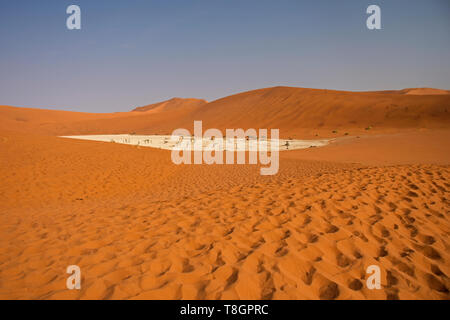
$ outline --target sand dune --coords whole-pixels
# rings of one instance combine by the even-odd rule
[[[450,91],[446,90],[437,89],[431,88],[413,88],[411,89],[405,89],[400,91],[403,93],[409,95],[446,95],[450,94]]]
[[[173,126],[206,101],[198,99],[185,99],[176,98],[145,107],[137,108],[132,112],[100,113],[87,113],[14,107],[8,106],[0,106],[0,127],[4,130],[9,130],[17,132],[41,134],[54,136],[59,135],[71,134],[132,133],[149,130],[153,133],[157,133],[156,124],[167,123],[169,128]]]
[[[375,134],[409,129],[430,128],[448,128],[450,124],[450,95],[408,95],[401,91],[371,92],[352,92],[284,87],[276,87],[240,93],[207,103],[198,99],[176,99],[149,106],[150,110],[143,112],[128,112],[109,114],[92,114],[5,107],[0,107],[0,124],[3,129],[54,135],[109,134],[135,133],[140,134],[169,134],[176,128],[185,128],[192,130],[194,120],[202,120],[204,128],[217,128],[222,130],[226,128],[278,128],[283,137],[301,138],[342,136],[346,134]]]
[[[378,130],[410,128],[448,128],[450,121],[450,95],[420,96],[410,96],[399,93],[367,92],[363,93],[281,87],[276,87],[242,93],[214,101],[197,109],[192,118],[202,118],[205,127],[238,127],[279,128],[284,134],[301,134],[308,130],[312,133],[331,134],[332,131],[338,131],[342,136],[346,131],[355,132],[363,132],[367,128],[371,128],[372,132]]]
[[[200,106],[207,103],[207,100],[198,99],[194,99],[172,98],[172,99],[165,101],[136,108],[131,111],[146,112],[162,112],[176,109],[185,108],[191,106]]]
[[[110,114],[91,114],[6,107],[0,107],[0,256],[0,299],[450,299],[449,233],[450,133],[447,113],[449,98],[443,95],[410,95],[399,93],[353,93],[280,87],[247,92],[208,103],[150,111]],[[278,175],[261,177],[258,165],[174,165],[170,159],[170,151],[113,143],[65,139],[56,136],[73,134],[156,133],[190,125],[193,118],[204,121],[205,126],[279,127],[281,135],[296,137],[339,136],[337,142],[325,147],[282,152]],[[66,290],[67,265],[79,265],[82,273],[81,290]],[[382,290],[369,290],[365,284],[368,265],[380,265]]]

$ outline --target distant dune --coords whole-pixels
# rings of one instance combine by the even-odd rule
[[[367,92],[355,92],[285,87],[274,87],[245,92],[222,98],[208,103],[204,100],[175,98],[167,101],[137,108],[130,112],[98,114],[44,110],[8,107],[0,107],[0,125],[6,130],[37,133],[50,135],[136,133],[145,134],[168,133],[177,128],[192,128],[194,120],[203,120],[204,128],[211,127],[222,129],[227,128],[279,128],[282,135],[311,135],[315,133],[322,135],[329,135],[333,132],[365,133],[370,134],[387,130],[426,128],[447,128],[450,124],[450,95],[427,93],[445,91],[436,89],[408,89],[397,91]]]
[[[450,91],[446,90],[437,89],[431,88],[413,88],[411,89],[406,89],[402,90],[403,93],[409,95],[446,95],[450,94]]]
[[[136,108],[131,111],[148,112],[148,111],[157,112],[161,112],[170,110],[174,110],[190,106],[199,106],[207,103],[207,101],[202,99],[184,98],[172,98],[172,99],[165,101]]]
[[[202,119],[206,127],[235,127],[278,128],[282,131],[293,132],[300,128],[308,128],[317,129],[326,128],[333,129],[364,128],[368,127],[397,128],[446,127],[450,124],[450,95],[432,95],[414,96],[406,95],[401,92],[395,93],[373,92],[350,92],[282,87],[276,87],[246,92],[219,99],[201,107],[194,112],[192,119]]]

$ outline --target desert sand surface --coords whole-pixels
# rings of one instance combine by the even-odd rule
[[[88,114],[0,106],[0,299],[449,299],[450,279],[449,247],[450,119],[448,114],[450,99],[447,95],[407,95],[401,92],[359,93],[279,87],[248,92],[209,102],[159,110],[135,111],[116,114]],[[170,151],[122,144],[59,138],[63,135],[135,133],[142,134],[169,134],[175,128],[192,126],[191,119],[204,120],[204,127],[279,128],[281,136],[299,139],[339,138],[337,142],[324,147],[280,152],[280,171],[275,176],[260,176],[258,165],[174,165],[170,159]],[[67,265],[80,266],[82,277],[81,290],[66,290]],[[371,290],[365,286],[369,264],[381,267],[381,290]]]

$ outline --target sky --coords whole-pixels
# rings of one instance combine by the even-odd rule
[[[211,101],[234,93],[272,86],[287,86],[358,91],[428,87],[450,89],[450,0],[318,0],[312,1],[292,0],[72,0],[0,0],[0,105],[92,112],[106,112],[127,111],[137,107],[176,97],[202,98]],[[367,6],[377,4],[381,9],[381,30],[369,30],[366,26]],[[74,4],[81,8],[81,30],[68,30],[66,26],[67,7]]]

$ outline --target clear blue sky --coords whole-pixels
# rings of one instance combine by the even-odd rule
[[[313,1],[257,0],[161,0],[157,1],[145,0],[0,0],[0,104],[20,106],[95,112],[125,111],[143,105],[174,97],[194,97],[212,100],[231,94],[253,89],[280,85],[349,90],[375,90],[425,86],[450,89],[450,0],[317,0]],[[66,8],[71,4],[80,5],[82,12],[82,30],[69,32],[66,27]],[[378,4],[382,11],[382,30],[372,32],[366,28],[366,8],[371,4]]]

